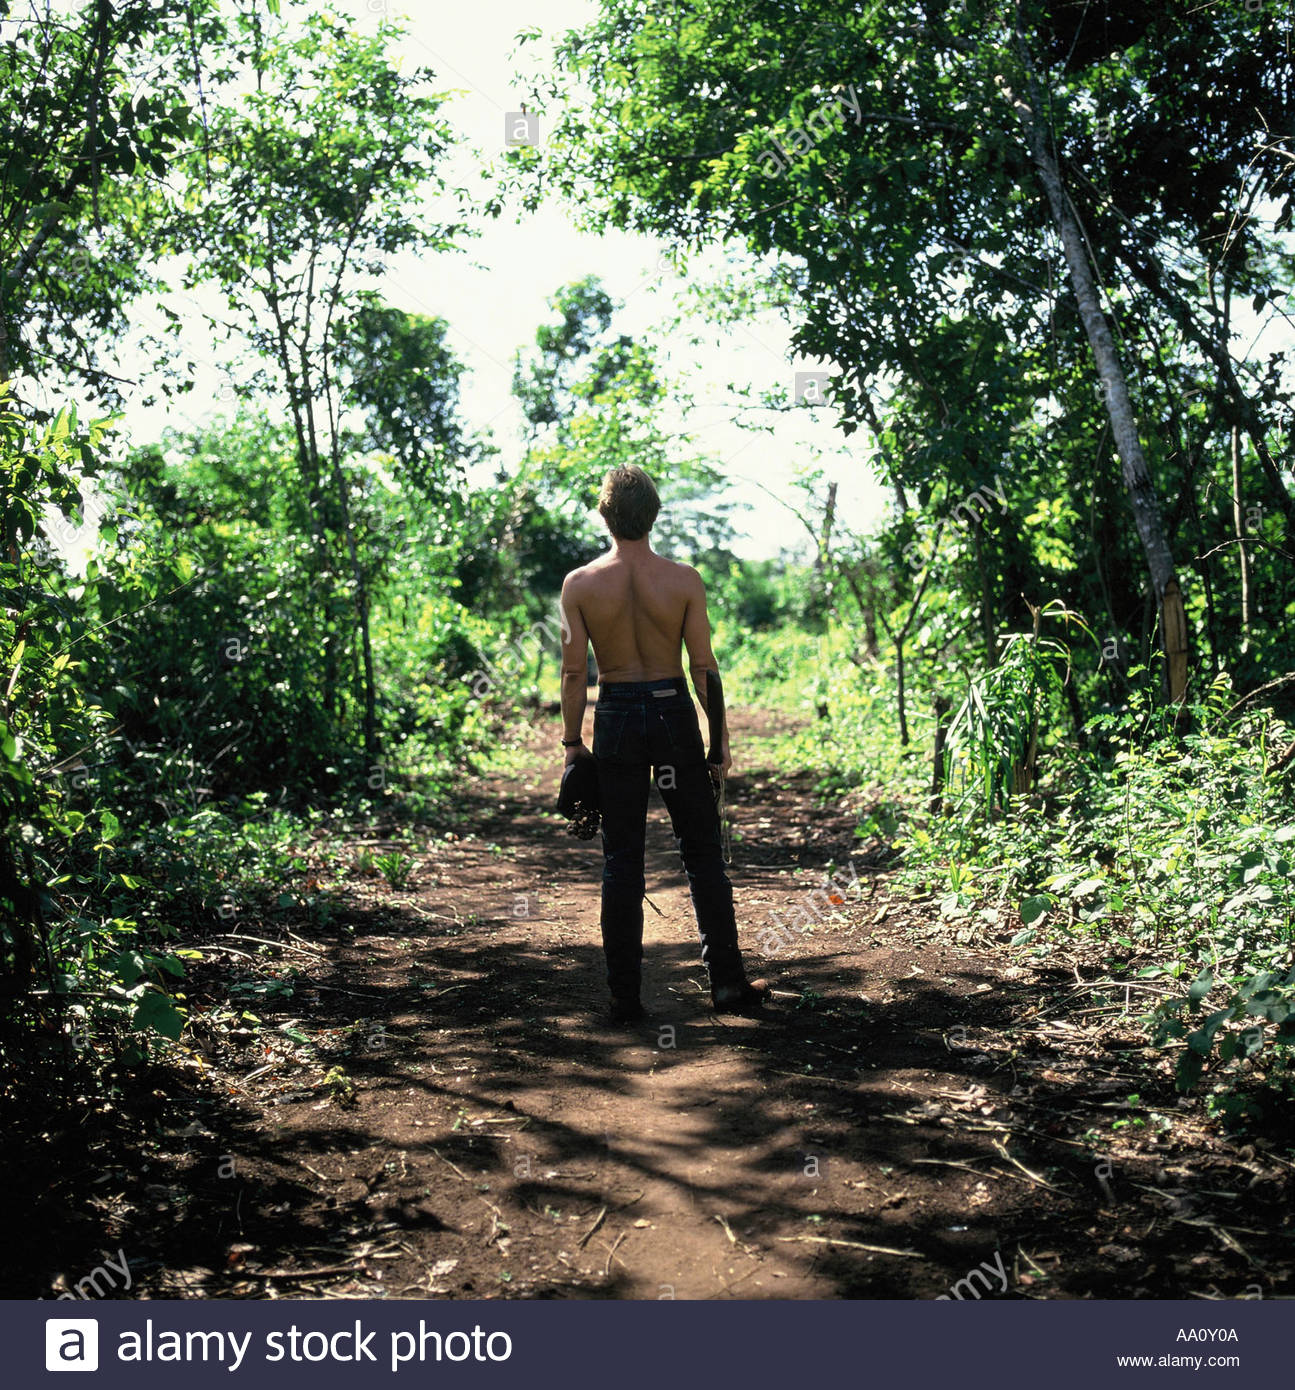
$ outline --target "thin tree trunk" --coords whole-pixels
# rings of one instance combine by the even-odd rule
[[[904,644],[919,610],[932,570],[931,562],[928,558],[905,621],[897,631],[893,630],[881,609],[877,609],[877,617],[894,646],[896,662],[896,694],[901,746],[907,746],[910,740],[906,711],[906,680]],[[844,573],[861,608],[864,604],[857,582],[849,570],[845,568]],[[944,524],[943,517],[937,525],[932,545],[931,556],[937,551]]]
[[[370,627],[370,600],[351,521],[346,481],[342,468],[337,444],[335,439],[332,448],[332,461],[340,515],[340,525],[346,540],[355,591],[356,612],[359,626],[363,676],[363,716],[365,749],[368,771],[372,770],[378,756],[376,728],[376,689]]]
[[[992,581],[985,562],[982,531],[978,519],[971,517],[968,522],[968,531],[981,589],[981,618],[982,634],[986,647],[986,661],[988,666],[995,666],[997,659],[997,617],[994,610]]]
[[[898,715],[901,747],[907,747],[910,739],[906,715],[906,689],[905,676],[904,633],[895,638],[894,645],[896,664],[896,682]]]
[[[1021,121],[1028,148],[1044,188],[1061,241],[1079,311],[1103,387],[1103,395],[1142,547],[1158,604],[1170,700],[1176,703],[1185,699],[1188,670],[1188,633],[1182,596],[1170,548],[1163,528],[1158,501],[1141,445],[1126,378],[1100,300],[1081,229],[1067,195],[1058,164],[1049,145],[1048,134],[1041,122],[1038,89],[1023,38],[1018,34],[1019,51],[1030,78],[1031,105],[1014,94],[1011,99]]]
[[[1231,431],[1231,455],[1234,529],[1237,540],[1240,565],[1240,584],[1242,640],[1240,649],[1243,654],[1248,651],[1251,620],[1251,563],[1246,540],[1245,518],[1242,497],[1242,481],[1239,428],[1234,424]]]
[[[937,814],[941,809],[946,776],[946,750],[948,731],[948,715],[951,708],[951,702],[946,696],[936,696],[934,702],[936,725],[933,759],[933,772],[931,794],[928,810],[932,814]]]
[[[1035,677],[1032,673],[1029,690],[1029,737],[1021,760],[1013,769],[1013,794],[1019,796],[1027,793],[1033,788],[1038,739],[1039,696]],[[1037,649],[1039,644],[1042,608],[1029,605],[1033,621],[1032,642],[1037,662]]]
[[[838,483],[834,480],[829,486],[825,509],[823,525],[814,565],[814,571],[817,576],[821,576],[830,552],[831,538],[835,517]]]

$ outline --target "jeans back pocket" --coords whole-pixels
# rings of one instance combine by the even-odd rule
[[[694,706],[690,703],[661,708],[660,712],[672,748],[679,761],[685,764],[704,760],[705,750]]]
[[[601,703],[594,708],[593,756],[606,759],[616,757],[621,749],[628,720],[628,710],[603,707]]]

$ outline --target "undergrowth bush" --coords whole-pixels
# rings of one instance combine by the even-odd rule
[[[776,742],[779,761],[814,769],[821,794],[837,796],[851,787],[877,790],[861,812],[856,835],[888,840],[902,855],[900,879],[912,892],[935,892],[942,915],[952,922],[1018,925],[1010,944],[1040,960],[1074,949],[1090,957],[1096,945],[1112,980],[1131,982],[1139,998],[1153,1001],[1143,1017],[1151,1042],[1172,1050],[1180,1090],[1206,1089],[1210,1109],[1248,1115],[1261,1109],[1251,1078],[1278,1094],[1289,1088],[1295,1050],[1295,804],[1290,783],[1292,764],[1279,765],[1295,734],[1268,710],[1236,713],[1229,678],[1217,678],[1201,702],[1176,713],[1159,702],[1148,671],[1130,671],[1133,692],[1125,708],[1087,721],[1088,749],[1052,735],[1042,777],[1029,794],[1012,795],[1009,763],[990,736],[983,768],[965,748],[952,752],[953,776],[935,810],[929,803],[934,721],[931,697],[916,693],[912,702],[913,745],[901,750],[895,729],[893,675],[879,663],[858,669],[834,656],[831,638],[811,640],[830,657],[819,669],[816,688],[826,697],[828,717]],[[968,724],[994,733],[993,683],[979,682],[964,708]],[[1044,730],[1058,725],[1058,682],[1047,673],[1037,684],[1050,702],[1039,718]],[[1022,717],[1015,718],[1012,756],[1026,748]],[[802,676],[795,688],[802,708],[814,708]],[[1021,681],[1005,682],[1019,696]]]
[[[1124,711],[1093,718],[1087,728],[1101,743],[1091,757],[1073,757],[1038,799],[997,818],[982,815],[983,806],[955,808],[953,815],[915,815],[901,843],[910,881],[929,887],[943,878],[945,912],[957,915],[982,900],[1018,905],[1022,926],[1012,943],[1046,956],[1068,937],[1100,940],[1111,975],[1192,982],[1189,989],[1162,996],[1146,1019],[1156,1044],[1178,1045],[1176,1073],[1180,1090],[1192,1090],[1207,1069],[1218,1089],[1214,1102],[1231,1111],[1253,1109],[1252,1101],[1226,1094],[1241,1062],[1265,1056],[1268,1081],[1284,1084],[1289,1073],[1295,1034],[1294,883],[1292,876],[1295,811],[1284,774],[1275,768],[1276,753],[1290,744],[1291,732],[1263,710],[1229,722],[1230,684],[1220,677],[1202,702],[1174,716],[1138,692]]]

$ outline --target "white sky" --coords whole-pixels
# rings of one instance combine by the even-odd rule
[[[447,319],[452,347],[466,367],[461,411],[471,427],[491,432],[507,466],[519,457],[521,417],[510,391],[515,350],[532,342],[537,325],[554,319],[545,302],[563,285],[594,273],[625,310],[613,320],[612,331],[639,334],[658,331],[683,283],[663,263],[664,244],[646,237],[616,233],[598,237],[575,230],[569,208],[549,201],[535,215],[513,208],[496,221],[483,216],[461,254],[422,259],[412,254],[393,258],[381,292],[395,306]],[[858,434],[849,442],[834,428],[835,412],[829,407],[774,415],[775,434],[744,431],[733,423],[729,383],[792,391],[795,372],[827,365],[788,358],[788,328],[773,315],[724,330],[715,346],[694,348],[682,333],[667,338],[658,366],[668,378],[684,376],[699,405],[681,424],[731,481],[732,497],[750,508],[734,518],[745,534],[735,548],[748,557],[772,556],[787,544],[802,545],[803,528],[774,496],[804,504],[791,482],[799,470],[821,464],[840,482],[839,513],[843,523],[864,527],[881,514],[885,497],[867,465],[867,446]],[[545,0],[542,6],[515,0],[481,0],[470,6],[376,0],[336,0],[363,30],[386,18],[408,20],[409,36],[395,48],[405,66],[429,65],[443,90],[457,90],[442,112],[464,141],[443,169],[452,182],[489,194],[481,169],[502,154],[506,112],[519,109],[525,91],[515,72],[531,64],[565,29],[586,23],[597,13],[593,0]],[[128,408],[126,422],[136,443],[156,438],[167,422],[182,428],[233,408],[225,378],[212,362],[196,315],[185,349],[200,363],[196,390],[178,402]],[[539,23],[546,39],[517,50],[517,32]],[[127,350],[122,355],[123,374],[133,376],[144,365]]]

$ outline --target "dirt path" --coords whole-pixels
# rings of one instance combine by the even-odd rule
[[[931,907],[891,898],[876,850],[853,839],[854,811],[819,811],[803,781],[759,761],[764,716],[736,721],[734,745],[753,760],[732,783],[738,913],[749,953],[772,910],[810,924],[775,961],[752,959],[781,992],[770,1020],[720,1019],[711,1013],[690,909],[664,811],[654,799],[649,840],[645,997],[651,1021],[626,1030],[604,1024],[596,847],[572,840],[551,810],[558,768],[550,727],[537,732],[522,773],[465,787],[463,838],[432,843],[403,892],[355,876],[327,929],[239,923],[239,933],[276,939],[283,993],[256,1004],[260,1030],[212,1042],[184,1076],[129,1116],[149,1137],[131,1156],[121,1115],[98,1113],[75,1134],[50,1135],[41,1162],[61,1176],[35,1196],[31,1226],[44,1232],[39,1271],[26,1264],[18,1297],[59,1292],[120,1248],[132,1267],[132,1296],[776,1298],[869,1297],[1269,1297],[1289,1290],[1288,1166],[1276,1151],[1232,1146],[1156,1072],[1148,1083],[1139,1025],[1062,975],[1011,966],[1008,923],[959,944]],[[822,866],[852,859],[860,886],[822,916]]]

